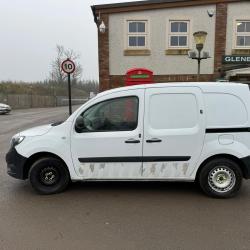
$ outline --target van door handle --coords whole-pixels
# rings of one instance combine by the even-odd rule
[[[162,140],[157,138],[152,138],[154,139],[146,140],[147,143],[158,143],[162,142]]]
[[[125,143],[130,144],[136,144],[140,143],[140,140],[130,139],[126,141],[125,142]]]

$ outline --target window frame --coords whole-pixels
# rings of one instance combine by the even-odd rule
[[[238,32],[238,23],[241,22],[246,22],[250,23],[250,19],[237,19],[235,20],[234,31],[234,48],[237,49],[250,49],[250,45],[246,46],[239,46],[237,43],[238,37],[241,36],[245,37],[248,36],[250,37],[250,32]]]
[[[126,49],[133,50],[142,50],[149,49],[149,20],[145,18],[140,18],[142,19],[127,19],[125,23],[126,23]],[[145,32],[129,32],[129,24],[134,22],[141,22],[145,23]],[[141,37],[139,36],[145,37],[145,46],[130,46],[129,43],[129,38],[132,37]]]
[[[171,49],[189,49],[190,47],[190,28],[191,20],[187,19],[169,19],[168,22],[168,38],[167,36],[168,42],[168,48]],[[187,25],[187,32],[172,32],[171,29],[171,24],[175,22],[185,22]],[[179,37],[183,36],[187,37],[187,45],[185,46],[172,46],[171,43],[171,37],[172,37],[175,36]]]
[[[123,130],[108,130],[110,131],[104,130],[99,130],[87,131],[77,132],[75,127],[76,121],[75,119],[74,126],[74,130],[77,134],[92,133],[104,133],[125,132],[129,132],[134,131],[138,128],[139,120],[139,112],[140,100],[138,96],[134,95],[132,95],[128,96],[116,97],[104,100],[96,103],[92,105],[82,112],[77,117],[81,116],[90,109],[102,103],[119,99],[132,98],[136,98],[138,102],[137,109],[137,118],[136,127],[133,129],[127,130],[129,129]]]

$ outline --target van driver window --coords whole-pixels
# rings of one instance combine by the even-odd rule
[[[80,133],[89,132],[104,132],[127,131],[131,131],[137,129],[138,117],[138,111],[139,101],[137,97],[133,96],[129,97],[123,97],[104,101],[94,105],[85,111],[76,119],[75,128],[76,132]]]

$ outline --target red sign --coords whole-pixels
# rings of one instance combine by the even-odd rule
[[[66,73],[68,74],[72,74],[75,70],[75,65],[73,61],[69,59],[68,59],[64,61],[63,61],[61,65],[62,70]]]
[[[143,84],[149,84],[154,83],[153,78],[153,72],[150,70],[143,68],[135,68],[127,71],[126,76],[126,86],[129,86]]]

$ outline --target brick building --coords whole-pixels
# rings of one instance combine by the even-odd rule
[[[124,85],[126,71],[134,67],[147,68],[154,72],[154,82],[196,81],[197,62],[188,58],[188,51],[195,50],[195,45],[193,33],[197,31],[204,31],[208,33],[204,49],[210,53],[211,58],[202,62],[201,81],[213,81],[221,77],[227,78],[229,80],[250,82],[250,1],[238,0],[149,0],[124,3],[98,5],[92,6],[95,21],[98,27],[99,63],[100,91]],[[100,32],[100,25],[105,27],[105,32]]]

